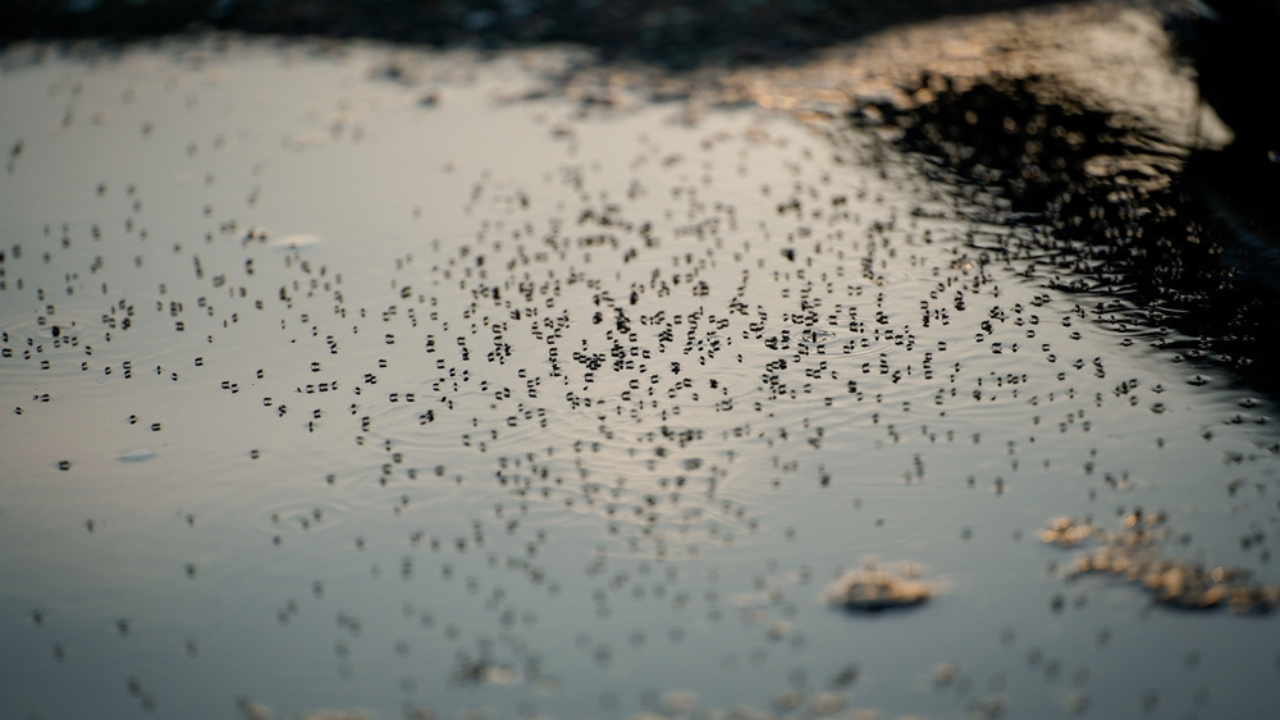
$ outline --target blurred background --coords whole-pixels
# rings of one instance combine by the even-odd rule
[[[970,14],[1049,4],[1040,0],[912,0],[908,2],[869,2],[865,0],[709,0],[702,2],[672,0],[13,0],[0,5],[0,39],[100,36],[126,38],[183,31],[198,25],[253,32],[372,38],[437,45],[471,42],[494,46],[516,43],[572,42],[594,46],[607,58],[636,57],[681,68],[704,62],[768,61],[857,37],[889,26],[952,14]]]

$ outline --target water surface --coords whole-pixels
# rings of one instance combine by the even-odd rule
[[[622,93],[600,100],[556,88],[573,50],[488,56],[364,46],[216,39],[64,55],[45,48],[10,50],[0,84],[0,146],[10,150],[0,185],[3,477],[0,481],[0,704],[13,717],[292,717],[338,709],[372,717],[589,717],[837,714],[850,717],[1252,716],[1277,701],[1275,614],[1174,610],[1120,577],[1069,574],[1075,552],[1039,542],[1051,518],[1072,515],[1116,532],[1134,510],[1166,513],[1162,557],[1253,571],[1260,583],[1278,582],[1269,555],[1276,517],[1274,401],[1175,322],[1152,321],[1150,296],[1129,282],[1095,283],[1044,217],[1009,213],[992,188],[928,172],[881,131],[838,122],[814,125],[752,107],[699,112]],[[824,588],[840,574],[870,565],[927,582],[934,596],[921,606],[860,615],[824,603]]]

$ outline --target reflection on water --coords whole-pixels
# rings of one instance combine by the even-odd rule
[[[1275,337],[1268,331],[1276,311],[1271,251],[1240,236],[1212,211],[1212,201],[1196,198],[1206,190],[1202,176],[1183,172],[1208,163],[1213,153],[1194,153],[1166,143],[1130,118],[1090,109],[1066,96],[1052,79],[1033,77],[977,85],[960,90],[936,76],[922,82],[929,100],[904,111],[884,103],[863,106],[857,114],[864,124],[891,126],[902,134],[896,141],[904,147],[942,161],[941,167],[925,166],[931,174],[962,178],[970,187],[975,214],[996,223],[1025,225],[1033,231],[997,241],[1000,252],[1019,265],[1025,276],[1094,301],[1094,319],[1123,331],[1134,328],[1153,332],[1161,347],[1183,351],[1181,358],[1225,367],[1247,376],[1252,384],[1274,390],[1265,362],[1276,356]]]
[[[1104,572],[1085,572],[1074,555],[1121,536],[1088,535],[1074,551],[1038,542],[1053,517],[1109,529],[1136,515],[1161,519],[1161,581],[1194,585],[1219,566],[1270,589],[1276,461],[1270,390],[1241,360],[1264,361],[1265,345],[1237,337],[1266,323],[1217,258],[1226,241],[1176,196],[1183,155],[1095,114],[1029,95],[1020,84],[934,90],[936,101],[880,107],[873,126],[811,125],[748,108],[703,113],[647,100],[616,106],[545,90],[560,71],[556,53],[475,57],[220,39],[66,58],[44,49],[9,51],[0,90],[0,146],[13,148],[0,193],[0,393],[4,398],[0,508],[0,700],[5,716],[327,717],[689,716],[993,717],[1246,715],[1276,700],[1275,614],[1196,613]],[[866,613],[832,606],[849,605],[930,598],[911,607]],[[1031,155],[1002,155],[1014,136]],[[916,150],[947,160],[925,168]]]

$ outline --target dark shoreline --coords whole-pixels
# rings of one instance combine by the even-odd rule
[[[497,48],[549,42],[571,42],[595,48],[605,59],[641,59],[677,69],[709,63],[775,62],[837,43],[846,42],[890,26],[947,16],[1001,11],[1052,4],[1047,0],[916,0],[900,3],[878,3],[855,0],[712,0],[692,4],[662,0],[288,0],[13,0],[0,5],[0,47],[17,41],[96,38],[127,41],[206,28],[252,33],[376,39],[439,47],[466,44]]]

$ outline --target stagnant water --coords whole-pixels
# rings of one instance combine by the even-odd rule
[[[1263,717],[1280,699],[1273,548],[1278,514],[1275,404],[1247,362],[1268,360],[1238,335],[1267,327],[1240,294],[1189,291],[1221,280],[1213,255],[1185,250],[1213,228],[1173,223],[1166,165],[1108,146],[1085,174],[1050,180],[1078,194],[1001,192],[999,161],[942,167],[928,157],[971,158],[980,138],[935,131],[913,111],[881,107],[872,114],[905,132],[838,121],[820,130],[750,108],[689,115],[670,103],[570,101],[546,80],[579,60],[572,52],[422,54],[373,46],[218,39],[66,54],[43,48],[10,50],[0,80],[0,348],[0,715],[7,717],[678,717]],[[902,607],[843,606],[837,580],[853,570],[904,592]],[[944,91],[940,126],[1004,98],[1027,99],[1010,89]],[[1046,139],[1071,118],[1094,116],[1047,112]],[[1097,571],[1099,555],[1125,566]]]

